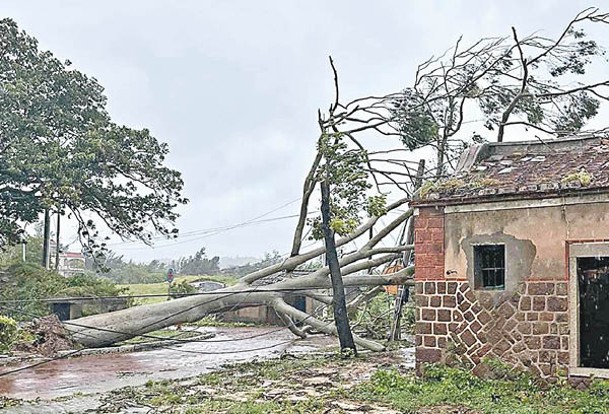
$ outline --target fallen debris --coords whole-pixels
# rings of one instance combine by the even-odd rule
[[[55,314],[35,319],[31,322],[22,328],[26,332],[26,336],[32,336],[33,340],[19,342],[15,345],[14,350],[21,353],[36,354],[46,357],[53,357],[58,355],[61,351],[74,350],[76,346],[71,339],[69,334]]]

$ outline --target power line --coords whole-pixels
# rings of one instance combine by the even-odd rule
[[[290,215],[253,221],[248,223],[236,225],[220,228],[219,230],[199,235],[190,236],[180,239],[180,237],[170,240],[165,240],[168,242],[162,245],[142,246],[128,246],[123,248],[122,250],[139,250],[151,248],[156,249],[170,247],[192,242],[214,236],[234,229],[246,227],[252,225],[277,221],[299,217],[298,213],[293,215]],[[128,242],[124,242],[119,245],[127,244],[131,244]],[[313,211],[307,214],[310,215],[315,213]],[[112,245],[117,247],[118,244]]]
[[[295,199],[258,216],[252,218],[239,223],[230,225],[204,229],[194,230],[189,232],[181,233],[178,238],[192,238],[192,239],[184,242],[192,241],[207,237],[237,228],[243,227],[248,225],[269,222],[297,217],[300,215],[291,215],[283,216],[267,219],[263,219],[263,218],[300,200],[300,197]],[[108,247],[130,244],[132,242],[127,241],[121,242],[109,244]],[[166,240],[162,235],[154,238],[158,240]],[[175,245],[180,243],[174,243],[169,245]],[[161,248],[165,246],[157,246]],[[204,236],[202,237],[196,237],[198,236]]]

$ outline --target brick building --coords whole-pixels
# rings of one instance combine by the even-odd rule
[[[461,363],[480,371],[484,357],[495,357],[547,377],[566,371],[571,377],[586,376],[609,377],[609,140],[593,137],[540,142],[496,143],[473,147],[461,158],[454,177],[423,186],[416,204],[415,239],[416,358],[418,367],[427,362]]]

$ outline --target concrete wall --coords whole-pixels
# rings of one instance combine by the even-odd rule
[[[541,375],[550,377],[573,366],[572,350],[575,325],[569,314],[569,300],[577,294],[569,291],[568,249],[573,243],[609,240],[609,196],[593,196],[537,201],[517,201],[443,207],[420,207],[415,222],[415,279],[417,362],[419,368],[426,362],[458,363],[476,370],[485,369],[480,362],[486,357],[494,357],[531,370]],[[473,278],[473,245],[501,243],[505,245],[506,283],[504,290],[476,289]]]

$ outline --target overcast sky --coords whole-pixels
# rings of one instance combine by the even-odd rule
[[[453,45],[461,34],[467,42],[486,36],[509,35],[512,24],[523,34],[538,30],[554,37],[578,11],[592,4],[573,0],[501,1],[497,0],[343,1],[251,1],[57,0],[0,0],[0,15],[15,19],[19,26],[39,40],[41,48],[51,50],[58,58],[71,60],[76,68],[98,79],[105,88],[112,119],[134,128],[148,127],[158,139],[169,143],[171,151],[168,163],[183,173],[186,195],[192,202],[182,209],[178,225],[183,233],[200,232],[173,243],[161,242],[153,249],[132,244],[117,244],[113,249],[137,260],[188,255],[204,245],[210,255],[259,256],[270,250],[288,251],[294,220],[278,220],[207,235],[199,231],[241,223],[296,200],[314,152],[317,107],[327,108],[332,96],[332,80],[327,57],[333,55],[340,74],[342,92],[345,98],[393,92],[411,84],[417,64]],[[269,214],[267,219],[296,213],[297,202]]]

